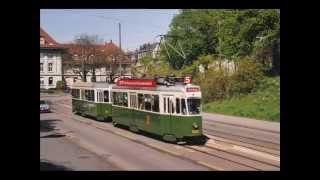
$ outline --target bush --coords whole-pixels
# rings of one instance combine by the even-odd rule
[[[257,89],[258,84],[259,86],[259,82],[263,77],[263,73],[260,66],[253,60],[248,58],[247,58],[240,60],[235,71],[231,76],[231,84],[232,84],[230,93],[233,95],[238,95],[242,93],[250,93]]]
[[[213,68],[208,70],[202,75],[198,75],[200,76],[199,78],[195,78],[195,82],[201,86],[201,90],[203,94],[203,98],[205,104],[207,102],[221,100],[228,97],[229,96],[230,82],[230,77],[226,69],[223,68],[219,69]]]
[[[194,83],[200,85],[202,90],[204,103],[214,101],[223,100],[230,97],[235,96],[239,96],[242,94],[246,94],[255,91],[258,87],[263,76],[262,71],[260,67],[256,62],[248,58],[239,60],[237,67],[232,74],[226,67],[219,65],[224,61],[216,60],[210,60],[211,63],[207,70],[202,74],[198,73],[198,75],[194,77]],[[207,56],[205,60],[209,61]]]
[[[56,85],[56,89],[60,90],[64,90],[66,86],[66,82],[64,81],[57,81]]]

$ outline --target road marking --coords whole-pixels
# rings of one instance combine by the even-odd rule
[[[211,141],[211,138],[207,143],[208,146],[211,147],[223,150],[234,150],[242,152],[249,154],[251,154],[262,157],[268,159],[269,159],[280,162],[280,157],[271,155],[263,152],[258,151],[244,147],[236,145],[230,145],[230,147],[228,148],[225,147],[228,145],[222,145],[218,144],[214,141]]]
[[[246,148],[238,146],[235,145],[233,148],[235,150],[236,150],[247,153],[252,154],[263,157],[267,159],[275,160],[276,161],[280,162],[280,157],[275,156],[271,155],[261,152]]]
[[[199,161],[197,161],[197,163],[207,167],[213,170],[218,170],[223,171],[226,169],[221,168],[211,164],[205,162]]]
[[[219,149],[224,150],[228,150],[233,148],[233,145],[226,145],[218,144],[214,141],[208,140],[206,144],[206,145],[210,147]]]
[[[181,154],[174,152],[164,148],[159,147],[159,146],[152,143],[148,143],[147,145],[152,147],[161,151],[164,151],[170,154],[172,154],[176,156],[183,156]]]

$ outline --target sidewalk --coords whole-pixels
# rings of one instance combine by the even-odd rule
[[[280,133],[280,123],[276,122],[271,122],[267,121],[259,120],[248,118],[232,116],[219,114],[211,113],[207,113],[203,112],[202,115],[203,119],[210,121],[221,123],[230,124],[238,126],[247,127],[261,130],[274,132],[276,133]]]

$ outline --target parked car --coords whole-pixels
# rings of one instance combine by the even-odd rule
[[[45,112],[50,112],[50,107],[48,101],[42,100],[40,100],[40,113]]]

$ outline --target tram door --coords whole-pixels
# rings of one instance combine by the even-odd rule
[[[137,118],[136,116],[137,112],[135,111],[138,107],[137,93],[136,95],[136,93],[130,92],[129,95],[130,93],[129,98],[130,102],[131,114],[132,115],[130,119],[131,119],[130,121],[130,125],[132,125],[137,126],[137,122],[138,123],[136,119]],[[133,108],[134,110],[132,110]]]
[[[167,130],[170,134],[171,133],[173,129],[172,114],[175,110],[173,109],[175,108],[174,105],[174,97],[172,96],[163,96],[164,113],[169,115],[167,121],[163,121],[166,122],[166,125],[164,126]]]

